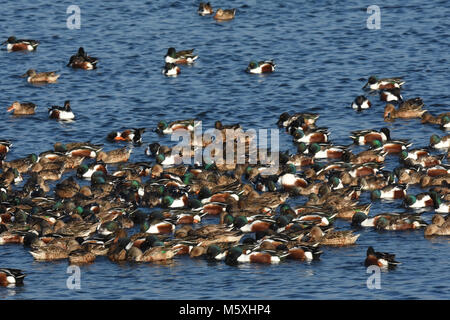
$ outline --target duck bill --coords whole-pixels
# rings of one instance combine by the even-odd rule
[[[24,78],[28,76],[28,73],[26,73],[24,74],[19,77]]]
[[[7,112],[10,112],[14,110],[14,106],[12,104],[8,109],[7,107]]]
[[[361,88],[364,89],[370,84],[368,82]]]

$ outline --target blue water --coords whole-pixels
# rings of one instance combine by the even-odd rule
[[[404,98],[422,97],[428,110],[435,115],[449,110],[450,4],[446,1],[390,1],[388,6],[378,3],[381,9],[381,30],[369,30],[366,26],[368,2],[356,1],[242,1],[212,2],[213,7],[238,8],[235,20],[220,23],[197,14],[198,1],[110,1],[103,3],[77,0],[81,13],[81,29],[68,30],[66,9],[73,1],[54,2],[5,1],[0,19],[2,41],[11,36],[40,40],[41,44],[35,53],[10,53],[0,50],[0,106],[6,109],[14,100],[31,101],[38,105],[35,115],[17,118],[1,111],[0,138],[11,140],[14,145],[6,160],[52,149],[54,142],[90,141],[105,144],[105,150],[117,148],[104,139],[110,131],[134,127],[155,128],[159,120],[172,120],[194,117],[203,121],[203,128],[211,128],[216,120],[240,123],[245,129],[274,128],[281,112],[320,112],[318,126],[329,128],[334,144],[350,144],[349,131],[389,126],[393,139],[410,139],[414,147],[426,146],[432,133],[443,134],[436,126],[420,124],[419,120],[399,120],[388,124],[383,121],[383,105],[375,94],[369,97],[373,104],[371,109],[358,113],[350,108],[351,102],[362,93],[363,80],[373,74],[382,77],[403,76],[406,81],[402,94]],[[321,261],[310,263],[288,262],[273,266],[245,265],[234,267],[181,257],[168,264],[117,264],[99,256],[93,265],[81,266],[81,290],[70,290],[66,287],[68,262],[35,262],[27,250],[15,245],[0,246],[0,266],[19,268],[27,273],[24,287],[0,288],[1,299],[449,299],[449,238],[424,239],[423,230],[402,232],[379,232],[369,229],[357,231],[362,233],[355,246],[335,249],[324,247]],[[381,273],[381,290],[369,290],[366,285],[368,275],[363,263],[369,244],[381,251],[393,252],[402,263],[396,270]],[[199,57],[194,66],[182,68],[178,78],[168,78],[161,74],[163,58],[169,46],[181,50],[194,48]],[[98,70],[78,71],[65,67],[69,58],[80,46],[99,59]],[[19,76],[31,68],[41,71],[58,71],[61,75],[58,83],[46,86],[32,86]],[[61,104],[69,99],[77,119],[71,124],[48,120],[47,107]],[[250,60],[275,59],[277,71],[267,76],[251,75],[244,72]],[[162,139],[149,130],[144,134],[144,146],[134,148],[130,161],[151,161],[143,154],[146,144]],[[371,213],[402,212],[401,201],[378,201],[372,206]],[[295,150],[290,136],[280,133],[281,149]],[[397,157],[388,157],[386,169],[391,170],[398,165]],[[338,221],[335,229],[349,229],[348,222]],[[306,198],[298,197],[287,202],[292,204],[303,203]],[[422,213],[425,220],[430,221],[433,211]],[[368,192],[361,196],[361,203],[369,201]],[[418,193],[421,189],[414,187],[409,192]],[[161,142],[169,144],[170,138],[164,137]],[[217,223],[213,217],[205,222]]]

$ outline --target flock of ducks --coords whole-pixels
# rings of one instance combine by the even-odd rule
[[[353,131],[350,137],[355,145],[368,146],[367,150],[354,154],[349,147],[331,144],[328,129],[315,126],[319,113],[281,113],[276,124],[292,137],[298,153],[279,152],[280,165],[276,173],[265,175],[260,151],[257,164],[243,163],[190,165],[177,163],[182,154],[173,153],[171,148],[154,141],[144,151],[153,161],[133,163],[129,161],[132,150],[128,145],[141,145],[145,128],[135,128],[111,132],[105,139],[110,143],[127,145],[105,153],[103,146],[87,142],[55,143],[53,149],[14,160],[5,160],[13,144],[8,140],[0,140],[0,244],[14,244],[24,246],[37,261],[66,260],[71,264],[93,263],[98,256],[106,256],[110,261],[153,262],[168,261],[183,255],[236,265],[240,263],[279,263],[288,259],[300,261],[319,260],[322,253],[321,246],[346,246],[355,244],[359,237],[354,231],[365,227],[383,230],[424,229],[425,237],[450,235],[449,203],[450,168],[442,162],[449,152],[450,136],[431,136],[429,146],[414,149],[409,141],[392,139],[388,128]],[[422,122],[449,128],[449,113],[434,116],[422,109],[424,102],[419,98],[404,101],[399,93],[404,82],[401,78],[379,79],[370,76],[365,87],[380,93],[380,99],[387,102],[384,117],[386,121],[402,118],[420,118]],[[381,199],[400,200],[406,211],[400,214],[386,213],[370,216],[371,203],[359,203],[361,192],[369,192],[372,203]],[[378,252],[369,246],[366,253],[365,266],[376,265],[382,268],[394,268],[399,264],[394,254]],[[155,129],[160,135],[170,134],[180,129],[194,132],[196,119],[160,121]],[[177,64],[192,63],[198,58],[191,50],[178,52],[170,47],[165,57],[167,73]],[[88,56],[81,47],[66,66],[88,70],[96,69],[98,59]],[[20,269],[0,268],[0,286],[22,285],[25,275]],[[36,51],[39,41],[10,38],[5,42],[8,51]],[[67,100],[63,107],[55,106],[49,109],[49,117],[59,119],[74,119]],[[7,109],[17,115],[34,114],[35,104],[15,102]],[[31,69],[27,73],[29,82],[52,82],[58,78],[54,73],[38,73]],[[398,157],[399,165],[393,172],[382,169],[386,157]],[[335,219],[347,220],[354,230],[341,231],[332,229]],[[372,106],[365,96],[359,96],[352,105],[356,109],[361,110]],[[249,70],[274,71],[274,64],[250,63]],[[221,131],[242,129],[240,124],[223,124],[218,120],[214,127]],[[429,225],[420,217],[423,210],[436,210]],[[286,202],[288,198],[307,197],[303,205],[290,206]],[[208,2],[200,5],[199,14],[214,14]],[[419,185],[425,191],[418,194],[408,194],[409,185]],[[233,16],[236,12],[218,9],[214,17]],[[431,155],[433,150],[446,152],[439,155]],[[230,142],[235,145],[242,140],[236,139]],[[398,109],[392,108],[398,102]],[[212,142],[207,140],[202,146]]]

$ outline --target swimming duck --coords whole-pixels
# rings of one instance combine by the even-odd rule
[[[31,168],[33,164],[39,161],[39,157],[35,154],[31,154],[26,157],[6,162],[4,160],[2,164],[3,168],[16,168],[19,172],[20,173],[26,173]]]
[[[188,119],[186,120],[179,120],[168,123],[165,121],[159,121],[157,127],[156,131],[161,134],[170,134],[177,130],[181,130],[194,131],[195,127],[199,125],[200,122],[198,122],[194,119]]]
[[[371,198],[372,200],[383,199],[401,199],[405,198],[408,185],[405,186],[401,185],[397,185],[391,184],[392,185],[388,185],[380,190],[373,190],[371,194]]]
[[[72,120],[76,117],[72,111],[69,100],[66,100],[63,107],[57,106],[52,106],[52,107],[48,109],[49,118],[63,120]]]
[[[432,207],[434,206],[434,202],[429,192],[425,192],[415,195],[407,195],[405,198],[404,203],[407,208],[415,208],[413,209],[419,208]]]
[[[9,112],[13,111],[13,114],[16,115],[30,115],[35,114],[35,110],[36,106],[34,103],[29,102],[21,103],[17,101],[16,101],[6,110]]]
[[[395,154],[400,153],[408,148],[413,144],[408,141],[404,140],[390,140],[383,143],[381,141],[377,140],[373,140],[371,143],[371,147],[370,148],[374,150],[383,150],[388,154]]]
[[[165,60],[166,64],[190,64],[194,63],[198,56],[193,54],[194,49],[180,51],[176,52],[175,48],[171,47],[172,48],[169,48],[165,56]]]
[[[274,71],[276,67],[275,63],[271,60],[269,61],[258,61],[260,62],[252,61],[250,62],[246,70],[247,72],[256,74],[263,73],[269,73]]]
[[[235,246],[227,251],[225,258],[225,263],[228,265],[236,265],[240,263],[250,263],[273,264],[278,264],[287,257],[290,253],[284,252],[280,253],[267,250],[268,251],[252,251],[248,249],[246,250],[239,246]]]
[[[419,216],[415,215],[401,214],[397,215],[392,215],[381,217],[375,222],[375,228],[383,230],[414,230],[420,228],[428,226]]]
[[[392,88],[394,89],[389,89],[381,91],[380,94],[380,99],[381,101],[392,102],[403,101],[403,99],[400,93],[400,89],[398,88]]]
[[[107,139],[110,141],[131,141],[134,143],[141,143],[142,141],[142,135],[145,131],[147,129],[143,128],[135,128],[131,129],[128,129],[121,132],[117,131],[114,131],[108,134]]]
[[[69,264],[72,265],[80,265],[89,263],[93,263],[95,261],[96,255],[93,253],[83,248],[84,249],[77,249],[73,251],[70,252],[68,256]]]
[[[377,140],[384,142],[388,140],[391,140],[390,135],[390,130],[387,128],[381,128],[381,130],[380,131],[372,130],[365,130],[351,131],[352,135],[350,136],[356,144],[363,145],[372,143],[372,141]]]
[[[132,152],[132,149],[127,149],[127,147],[117,149],[106,152],[101,151],[97,153],[97,161],[103,161],[103,162],[108,164],[110,163],[127,162]]]
[[[171,63],[166,63],[164,68],[162,71],[163,74],[167,76],[177,76],[180,72],[181,71],[179,67],[175,64]]]
[[[364,85],[363,89],[369,86],[370,89],[373,90],[387,89],[400,88],[405,82],[402,78],[398,77],[392,78],[388,78],[378,79],[378,78],[374,76],[370,76],[366,84]]]
[[[0,160],[2,160],[4,159],[6,155],[9,151],[12,145],[12,143],[10,141],[6,140],[0,140]]]
[[[431,224],[427,226],[424,231],[424,236],[426,237],[435,235],[446,236],[450,236],[450,225],[448,224],[444,224],[446,225],[439,226],[435,224]]]
[[[356,97],[353,103],[352,104],[352,108],[358,111],[360,111],[364,109],[367,109],[371,107],[371,103],[368,98],[367,98],[363,95],[359,95],[361,96]]]
[[[392,254],[384,252],[375,252],[374,247],[370,246],[367,251],[367,255],[365,261],[365,266],[367,267],[373,265],[375,265],[381,268],[394,268],[401,263],[399,262],[394,260],[395,258],[395,254]]]
[[[56,83],[58,78],[61,76],[59,75],[58,75],[54,72],[43,72],[37,73],[35,69],[30,69],[21,77],[27,77],[28,75],[27,82],[32,83]]]
[[[95,69],[97,68],[96,64],[98,63],[98,59],[93,57],[88,56],[85,52],[83,47],[79,47],[77,54],[71,56],[68,64],[66,65],[73,68],[77,68],[86,70],[90,70]]]
[[[421,98],[413,98],[415,99],[410,99],[401,103],[398,109],[395,109],[395,106],[391,104],[387,104],[384,110],[384,121],[390,121],[396,118],[410,119],[413,118],[421,118],[422,116],[427,110],[423,110],[422,108],[424,104]]]
[[[0,286],[6,287],[9,286],[22,285],[24,279],[26,275],[24,274],[22,270],[9,268],[0,268]]]
[[[213,14],[213,9],[210,3],[210,2],[205,3],[201,2],[197,11],[199,15],[203,16]]]
[[[356,241],[359,238],[360,234],[355,234],[351,231],[333,231],[329,228],[326,233],[321,230],[318,226],[314,226],[310,231],[308,235],[309,235],[311,242],[318,242],[322,245],[336,246],[340,246],[353,245]]]
[[[219,8],[213,18],[220,21],[232,20],[235,17],[236,9],[223,9]]]
[[[10,51],[20,51],[24,50],[29,51],[35,51],[40,43],[39,41],[35,40],[31,40],[17,39],[16,37],[12,36],[2,43],[2,45],[7,44],[7,50]]]
[[[450,135],[443,136],[442,138],[435,134],[433,134],[430,138],[430,145],[432,148],[439,149],[446,149],[450,148]]]
[[[311,129],[311,130],[304,131],[300,128],[298,128],[292,133],[294,140],[294,142],[299,143],[299,142],[312,143],[324,143],[328,142],[329,138],[328,139],[329,132],[324,128]]]
[[[277,123],[278,126],[288,128],[291,124],[291,123],[297,120],[301,120],[299,124],[303,123],[310,127],[314,126],[316,121],[319,117],[319,114],[307,113],[296,113],[292,115],[286,112],[285,112],[281,114]]]

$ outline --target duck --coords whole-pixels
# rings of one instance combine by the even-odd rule
[[[427,110],[422,109],[424,104],[421,98],[413,98],[415,99],[410,99],[401,103],[398,109],[395,109],[395,105],[388,103],[384,110],[384,121],[391,121],[396,118],[408,119],[415,118],[421,118],[422,116]]]
[[[424,192],[416,195],[406,195],[404,201],[404,203],[407,208],[411,208],[415,209],[419,208],[432,207],[434,206],[434,202],[432,197],[429,192]]]
[[[40,159],[39,158],[36,154],[31,154],[27,156],[26,157],[13,160],[9,162],[2,161],[4,162],[2,164],[3,168],[16,168],[22,175],[22,173],[26,173],[31,168],[33,164],[37,163]]]
[[[386,186],[379,190],[373,190],[371,193],[371,200],[384,199],[402,199],[406,197],[406,192],[408,185],[396,185],[392,184]]]
[[[395,254],[392,254],[384,252],[376,252],[372,246],[370,246],[367,250],[365,262],[364,263],[366,267],[373,265],[377,266],[381,268],[390,268],[388,269],[394,268],[401,263],[395,260]]]
[[[272,264],[278,264],[287,257],[290,253],[284,252],[280,253],[268,250],[264,251],[252,251],[248,249],[244,250],[241,246],[236,246],[229,249],[226,254],[225,259],[225,263],[228,265],[237,265],[240,263],[249,263]]]
[[[403,99],[400,92],[400,88],[394,88],[392,89],[387,89],[380,92],[380,99],[381,101],[390,102],[394,102],[403,101]]]
[[[350,137],[354,142],[356,144],[360,145],[364,145],[372,143],[372,141],[377,140],[378,140],[383,143],[389,140],[391,140],[390,134],[390,130],[387,128],[383,127],[380,131],[372,130],[365,130],[351,131],[352,135]]]
[[[101,161],[107,164],[123,162],[127,162],[132,152],[132,149],[127,149],[127,147],[122,147],[124,148],[115,149],[107,152],[101,151],[100,150],[97,154],[97,161]]]
[[[73,68],[77,68],[87,70],[92,70],[97,68],[98,59],[93,57],[88,56],[85,52],[83,47],[79,47],[77,54],[71,56],[68,64],[66,65]]]
[[[430,147],[437,149],[446,149],[450,148],[450,135],[448,135],[441,137],[435,134],[433,134],[430,138]]]
[[[30,40],[18,39],[14,36],[10,36],[6,41],[2,43],[2,45],[6,44],[7,46],[7,50],[10,51],[35,51],[40,43],[39,41],[35,40]]]
[[[286,112],[284,112],[279,116],[279,120],[277,121],[277,125],[280,127],[288,128],[293,122],[297,120],[301,120],[300,123],[303,123],[309,127],[313,127],[315,124],[320,115],[316,113],[306,113],[298,112],[300,113],[295,113],[292,115]]]
[[[107,168],[105,164],[101,162],[97,163],[95,163],[89,166],[85,164],[81,164],[77,169],[77,177],[86,179],[90,179],[92,175],[95,171],[101,171],[105,173],[106,176],[107,172]]]
[[[351,225],[354,227],[374,227],[377,225],[377,221],[381,218],[391,219],[392,214],[379,214],[373,217],[369,218],[366,213],[362,211],[358,211],[353,215]]]
[[[265,73],[269,73],[275,71],[276,66],[274,62],[272,60],[269,60],[265,61],[258,61],[260,62],[252,61],[250,62],[246,70],[247,72],[255,74]]]
[[[223,9],[219,8],[216,12],[216,14],[212,17],[216,20],[223,21],[231,20],[235,17],[236,9]]]
[[[448,216],[445,218],[439,214],[435,214],[432,218],[432,223],[425,228],[424,232],[424,236],[427,237],[435,235],[446,236],[450,235],[450,224]]]
[[[15,115],[30,115],[35,114],[35,110],[36,106],[34,103],[28,102],[21,103],[17,101],[16,101],[12,103],[12,105],[7,109],[7,113],[13,111],[14,116]]]
[[[12,146],[12,143],[10,141],[6,140],[0,140],[0,160],[3,160],[8,152],[9,152]]]
[[[199,122],[194,119],[188,119],[186,120],[179,120],[168,123],[166,121],[162,120],[158,122],[156,132],[160,133],[161,134],[170,134],[177,130],[186,130],[191,132],[198,126],[200,122]]]
[[[448,124],[448,120],[450,116],[450,112],[446,112],[436,116],[433,116],[430,112],[426,111],[422,116],[421,121],[422,124],[430,123],[431,124],[443,125],[446,120]]]
[[[57,106],[52,106],[52,107],[48,109],[49,118],[53,119],[64,120],[72,120],[76,117],[72,111],[69,100],[66,100],[63,107]]]
[[[181,71],[180,69],[176,64],[172,63],[166,63],[164,68],[162,71],[163,74],[167,76],[171,76],[175,77],[179,75]]]
[[[28,75],[27,82],[32,83],[56,83],[60,75],[56,74],[56,72],[43,72],[37,73],[35,69],[30,69],[21,77],[27,77]]]
[[[338,246],[344,246],[351,245],[355,244],[356,240],[359,238],[360,234],[353,234],[353,231],[349,230],[350,231],[333,231],[330,229],[327,230],[327,232],[323,232],[319,226],[315,226],[309,231],[310,242],[320,242],[321,245]]]
[[[375,76],[370,76],[368,79],[367,83],[364,85],[363,89],[367,87],[368,85],[371,90],[391,89],[396,88],[401,88],[401,87],[405,82],[402,77],[385,78],[379,79]]]
[[[203,16],[208,15],[214,14],[213,9],[211,5],[210,2],[205,3],[201,2],[197,11],[199,15]]]
[[[363,95],[359,95],[361,96],[356,97],[353,103],[352,104],[352,108],[358,111],[360,111],[364,109],[368,109],[371,107],[371,103],[368,98]]]
[[[7,268],[0,268],[0,286],[7,287],[11,286],[22,285],[25,277],[26,276],[23,272],[23,271],[19,269]]]
[[[132,129],[127,129],[121,132],[119,131],[114,131],[108,134],[107,139],[107,140],[112,141],[129,141],[135,143],[142,143],[142,134],[145,132],[146,128],[134,128]]]
[[[400,153],[408,148],[412,145],[412,143],[406,140],[390,140],[383,143],[379,140],[373,140],[370,145],[371,145],[370,148],[374,150],[383,150],[388,154],[396,154]]]
[[[72,251],[71,251],[68,256],[69,264],[72,265],[81,265],[95,262],[96,256],[94,253],[84,249],[77,249]]]
[[[329,133],[326,128],[321,128],[313,129],[305,131],[300,128],[298,128],[292,133],[294,140],[294,142],[298,143],[302,142],[309,143],[324,143],[328,142],[329,138],[328,139]]]
[[[392,214],[394,215],[384,216],[379,218],[375,223],[375,228],[382,230],[413,230],[428,226],[420,217],[416,215],[402,214]]]
[[[169,64],[191,64],[195,62],[198,58],[198,55],[194,55],[193,52],[196,49],[185,50],[176,52],[175,48],[171,47],[172,48],[169,48],[165,56],[165,61],[166,65]]]

